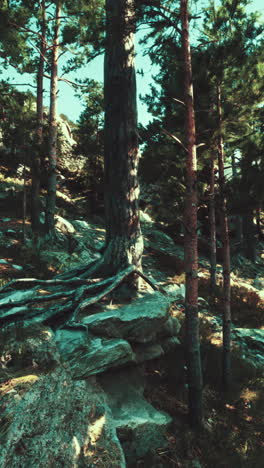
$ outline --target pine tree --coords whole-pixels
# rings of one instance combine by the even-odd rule
[[[48,157],[49,161],[48,178],[48,187],[46,203],[45,229],[48,236],[50,236],[54,234],[56,193],[57,173],[57,138],[58,134],[57,117],[57,103],[58,81],[58,68],[59,46],[60,22],[61,8],[61,4],[60,0],[57,0],[56,5],[55,12],[54,33],[52,47],[51,73],[50,86],[50,103],[49,126]]]
[[[188,0],[181,0],[182,45],[184,66],[184,95],[186,122],[185,124],[186,132],[187,149],[186,168],[186,185],[185,206],[184,221],[185,225],[184,246],[185,279],[186,287],[185,304],[186,326],[186,341],[187,363],[189,395],[189,409],[192,426],[201,427],[203,418],[202,413],[202,376],[200,348],[198,308],[198,251],[197,228],[197,186],[196,135],[193,96],[192,73],[191,53],[190,48],[188,12]]]

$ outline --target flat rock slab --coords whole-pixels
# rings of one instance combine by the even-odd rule
[[[128,464],[146,455],[149,451],[154,450],[158,447],[162,447],[167,445],[165,437],[165,433],[172,419],[168,414],[157,410],[145,400],[143,395],[144,387],[143,377],[138,369],[123,370],[100,376],[99,381],[106,394],[106,400],[111,409],[118,437],[124,450],[126,458]]]
[[[91,379],[84,381],[72,381],[68,372],[62,369],[57,369],[53,372],[40,377],[36,381],[22,398],[18,397],[16,405],[12,407],[12,415],[9,411],[9,425],[6,429],[6,435],[1,434],[1,443],[0,464],[1,468],[19,467],[24,468],[78,468],[95,466],[99,468],[126,468],[124,454],[116,434],[115,426],[112,420],[111,412],[105,401],[105,397],[100,387]]]
[[[56,342],[62,359],[70,365],[73,378],[80,379],[84,379],[89,376],[102,373],[109,369],[135,362],[135,355],[130,345],[127,341],[120,339],[104,339],[87,334],[87,331],[62,329],[56,332]]]
[[[147,294],[128,305],[114,310],[109,310],[105,312],[92,315],[83,319],[81,322],[87,325],[89,330],[96,335],[115,338],[122,338],[128,340],[129,342],[146,343],[154,340],[156,335],[167,320],[169,315],[170,300],[160,292],[156,292],[151,294]]]

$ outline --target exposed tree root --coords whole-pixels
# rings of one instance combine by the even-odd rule
[[[88,274],[92,276],[98,271],[102,271],[103,266],[100,258],[97,265],[94,262],[85,269],[82,267],[58,276],[51,280],[41,280],[33,278],[27,278],[15,280],[3,286],[0,290],[0,324],[4,325],[9,323],[20,322],[24,324],[37,323],[49,323],[66,324],[71,325],[78,324],[79,318],[79,314],[83,312],[90,306],[96,303],[115,289],[132,274],[137,275],[142,278],[155,290],[161,290],[164,294],[165,292],[156,285],[147,277],[133,265],[128,266],[114,275],[104,278],[87,278]]]

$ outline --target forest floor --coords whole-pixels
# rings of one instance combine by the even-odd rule
[[[167,371],[177,367],[177,362],[168,363],[161,359],[146,364],[146,398],[156,407],[169,413],[173,418],[173,424],[167,435],[168,445],[167,449],[158,449],[151,459],[142,459],[129,468],[149,468],[154,466],[168,468],[262,468],[264,460],[264,378],[243,376],[238,384],[234,384],[228,395],[222,395],[219,377],[221,371],[217,362],[209,364],[204,371],[204,411],[205,429],[199,434],[191,432],[188,425],[188,407],[186,381],[181,378],[175,383],[174,375]],[[46,261],[39,264],[39,260],[31,250],[23,245],[22,220],[17,215],[17,210],[11,210],[7,208],[6,213],[0,220],[0,286],[14,278],[23,277],[51,277],[60,271]],[[263,252],[259,251],[260,255],[257,266],[243,259],[236,258],[233,262],[231,307],[233,315],[233,322],[236,327],[264,329],[264,300],[248,289],[258,275],[264,276]],[[144,271],[161,284],[184,284],[184,277],[181,261],[176,275],[164,256],[148,248],[143,256]],[[203,261],[199,270],[200,282],[199,296],[208,302],[209,286],[208,262]],[[221,316],[221,289],[219,280],[216,302],[208,307],[216,315]],[[179,300],[175,305],[175,315],[183,321],[183,301]],[[85,218],[86,207],[79,204],[76,210],[76,218],[82,217],[88,224],[90,220]],[[73,210],[72,201],[68,210],[72,214]],[[64,201],[63,215],[67,218]],[[26,230],[30,226],[26,219]],[[182,255],[182,247],[178,247]],[[69,195],[65,194],[66,200]]]

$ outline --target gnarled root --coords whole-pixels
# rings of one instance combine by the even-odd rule
[[[41,280],[32,278],[28,278],[15,280],[3,286],[0,290],[0,324],[4,325],[9,323],[20,322],[27,324],[41,322],[41,323],[74,324],[78,323],[79,318],[79,314],[86,310],[91,305],[96,303],[110,293],[132,274],[140,276],[155,290],[160,289],[132,264],[128,266],[114,275],[104,278],[99,278],[87,277],[88,274],[93,275],[98,271],[102,271],[102,264],[99,259],[97,269],[95,263],[85,268],[79,268],[58,276],[51,280]]]

